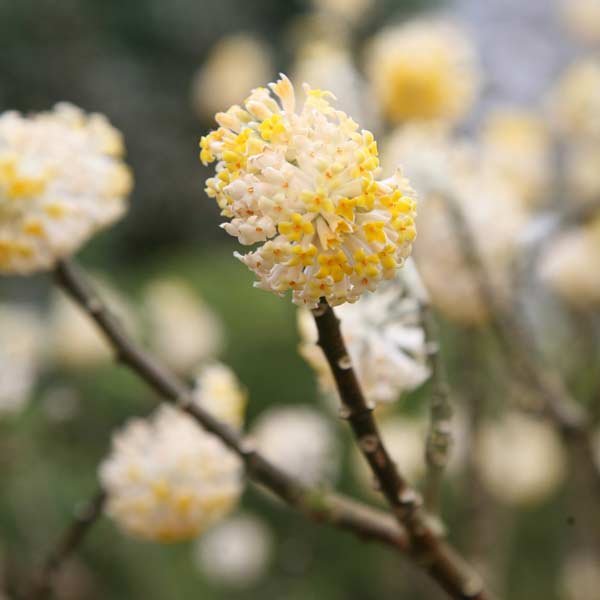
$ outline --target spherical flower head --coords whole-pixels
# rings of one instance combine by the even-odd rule
[[[479,73],[474,49],[465,33],[450,23],[442,22],[415,21],[407,24],[385,28],[373,38],[367,54],[366,70],[372,83],[374,93],[388,119],[393,123],[402,123],[415,120],[444,120],[452,123],[462,119],[472,106],[479,86]]]
[[[489,169],[497,176],[502,178],[509,186],[513,187],[517,195],[528,205],[537,203],[543,199],[550,186],[551,176],[551,158],[549,133],[542,118],[524,109],[509,107],[493,109],[486,117],[482,125],[481,150],[484,169]]]
[[[234,106],[216,117],[220,127],[201,140],[201,160],[206,164],[217,160],[216,176],[207,181],[207,194],[217,200],[222,215],[231,220],[222,227],[245,245],[259,244],[258,249],[237,257],[258,276],[257,287],[282,295],[292,289],[295,304],[315,307],[322,296],[332,305],[355,301],[363,292],[375,290],[383,280],[392,278],[409,254],[416,234],[414,222],[416,204],[413,192],[398,172],[382,182],[376,179],[379,169],[376,143],[370,131],[358,131],[358,125],[344,113],[333,108],[328,101],[332,94],[305,87],[306,99],[297,113],[294,89],[286,76],[270,86],[275,98],[264,88],[255,89],[242,107]]]
[[[475,455],[483,483],[494,496],[505,503],[515,505],[532,505],[542,501],[555,491],[564,479],[566,472],[566,463],[565,454],[559,438],[550,425],[547,423],[519,413],[508,413],[498,421],[485,424],[477,434],[475,442]]]
[[[16,413],[24,407],[28,400],[33,386],[35,382],[42,358],[45,338],[45,332],[38,314],[31,308],[9,304],[1,304],[0,309],[0,415]]]
[[[239,458],[226,448],[218,438],[204,431],[190,417],[170,406],[162,406],[149,419],[133,419],[114,436],[111,455],[101,464],[99,475],[103,488],[108,492],[107,512],[125,531],[134,536],[153,541],[172,542],[193,538],[231,511],[235,506],[243,489],[242,466]],[[207,395],[209,391],[204,391],[195,398],[203,406],[214,402]],[[228,423],[235,427],[238,422]]]
[[[367,400],[373,403],[389,404],[398,400],[402,393],[415,389],[427,379],[430,373],[427,363],[427,352],[425,335],[421,325],[419,300],[412,292],[404,279],[398,278],[384,285],[374,293],[363,297],[357,303],[344,305],[336,309],[336,314],[341,320],[341,329],[350,357]],[[316,371],[322,389],[328,393],[335,394],[335,383],[326,359],[317,342],[318,335],[313,316],[307,309],[299,309],[298,324],[302,340],[298,351]],[[405,268],[414,268],[410,262]]]
[[[162,278],[152,282],[145,291],[144,306],[149,333],[149,345],[169,366],[178,372],[187,373],[202,362],[214,358],[222,347],[223,339],[223,330],[221,322],[218,317],[196,292],[184,281],[174,278]]]
[[[0,273],[13,273],[24,274],[51,268],[58,259],[71,255],[98,230],[109,225],[122,216],[126,208],[125,199],[130,190],[132,182],[130,172],[122,161],[123,147],[121,136],[101,114],[87,115],[73,105],[59,104],[51,111],[27,117],[15,112],[0,114]]]
[[[574,36],[583,42],[592,44],[600,42],[600,0],[561,0],[561,12],[567,26]]]
[[[259,518],[250,514],[241,513],[229,518],[213,527],[198,540],[194,554],[196,564],[206,578],[214,583],[234,588],[246,588],[256,583],[266,573],[273,550],[273,542],[272,535],[267,525]]]
[[[551,97],[551,106],[556,123],[561,132],[574,140],[600,140],[600,61],[593,59],[581,59],[570,66],[559,81]]]
[[[597,218],[589,224],[573,230],[564,234],[547,250],[540,263],[540,271],[541,279],[557,294],[573,308],[584,310],[597,309],[600,305],[600,274],[594,266],[600,253],[600,218]]]
[[[252,434],[260,451],[277,466],[295,476],[308,485],[317,485],[329,482],[336,477],[339,470],[339,446],[329,421],[313,408],[306,406],[286,406],[271,409],[261,415],[253,427]]]

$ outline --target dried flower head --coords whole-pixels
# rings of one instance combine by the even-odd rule
[[[335,312],[341,320],[341,329],[350,357],[367,400],[374,403],[390,403],[398,400],[403,392],[409,391],[421,385],[429,376],[425,335],[420,323],[420,309],[418,300],[404,280],[398,278],[384,285],[373,294],[362,298],[356,304],[340,306]],[[298,309],[298,325],[302,340],[298,351],[318,374],[321,387],[326,393],[335,393],[335,383],[325,356],[317,343],[317,331],[313,317],[307,309]]]
[[[410,252],[415,233],[415,195],[399,173],[383,181],[376,180],[379,169],[376,143],[370,131],[359,132],[357,124],[344,113],[333,108],[328,101],[330,93],[305,87],[306,99],[298,113],[293,86],[283,75],[278,82],[270,86],[278,101],[264,88],[255,89],[242,107],[234,106],[216,117],[220,127],[201,139],[201,160],[206,164],[217,160],[216,176],[207,181],[207,194],[216,199],[224,216],[231,220],[222,227],[244,245],[261,244],[255,251],[237,257],[258,276],[257,287],[282,295],[292,289],[295,304],[315,306],[323,296],[333,305],[355,301],[366,290],[374,291],[382,280],[392,278]]]
[[[107,512],[124,530],[135,536],[155,541],[170,542],[193,538],[226,514],[235,506],[243,488],[241,461],[217,437],[202,430],[190,417],[170,406],[162,406],[149,419],[133,419],[113,437],[112,453],[101,465],[99,474],[102,484],[108,495]],[[244,400],[237,389],[233,392],[235,397],[231,400],[225,397],[216,399],[209,396],[215,386],[207,385],[196,396],[196,402],[211,409],[217,404]],[[230,425],[238,426],[238,417]]]
[[[25,117],[16,112],[6,112],[0,116],[0,273],[16,273],[23,274],[51,268],[57,259],[70,255],[98,230],[110,224],[122,216],[126,208],[125,199],[132,185],[132,178],[129,170],[122,161],[123,147],[121,136],[101,114],[87,115],[73,105],[59,104],[52,111]]]
[[[271,409],[262,414],[253,427],[252,433],[261,452],[277,466],[295,476],[308,485],[323,484],[335,478],[339,470],[339,447],[330,423],[316,410],[307,406],[284,406]]]
[[[385,114],[392,123],[400,123],[415,120],[440,120],[455,122],[461,119],[472,106],[479,86],[479,73],[474,49],[465,33],[450,23],[441,22],[414,21],[403,25],[386,28],[375,36],[368,51],[366,68],[376,96]]]

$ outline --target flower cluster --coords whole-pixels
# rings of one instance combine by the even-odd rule
[[[398,172],[386,180],[376,180],[379,169],[377,145],[371,132],[358,130],[357,124],[344,113],[333,108],[328,101],[329,93],[305,87],[306,99],[298,113],[294,90],[289,80],[284,76],[270,88],[279,102],[264,88],[255,89],[244,103],[245,108],[234,106],[216,117],[220,127],[201,139],[201,160],[206,164],[217,160],[216,176],[207,181],[207,193],[218,202],[222,215],[231,220],[222,227],[244,245],[261,244],[255,251],[237,257],[258,276],[257,287],[282,295],[292,289],[294,303],[311,307],[323,296],[333,305],[355,301],[366,290],[374,290],[382,280],[392,278],[410,252],[415,234],[415,202],[412,190]]]
[[[409,391],[421,385],[429,376],[425,335],[420,323],[420,311],[419,302],[404,279],[395,278],[371,295],[361,298],[357,303],[345,305],[335,310],[341,321],[341,330],[363,391],[369,401],[375,403],[390,403],[396,401],[403,392]],[[318,374],[320,383],[324,391],[331,393],[335,392],[335,384],[325,356],[317,343],[317,331],[313,316],[305,309],[299,309],[298,323],[302,341],[299,347],[300,353]]]
[[[108,495],[107,512],[126,531],[133,535],[154,541],[169,542],[193,538],[232,509],[235,505],[242,491],[242,467],[239,459],[227,449],[219,439],[203,430],[188,416],[169,406],[161,406],[150,419],[134,419],[115,435],[111,454],[100,466],[100,479]],[[243,397],[236,385],[229,387],[231,397],[224,396],[227,386],[216,386],[210,383],[196,395],[196,401],[209,409],[229,403],[227,411],[235,415],[230,424],[237,427],[243,408]],[[210,395],[216,390],[220,395],[217,399]],[[231,410],[231,403],[237,403],[236,410]],[[233,374],[228,381],[234,382]],[[224,411],[217,415],[223,417]]]
[[[560,440],[551,425],[520,413],[515,412],[504,415],[503,419],[485,424],[477,433],[474,452],[483,482],[491,493],[500,500],[508,504],[521,505],[535,504],[546,498],[557,489],[564,479],[566,472],[566,458]]]
[[[381,31],[373,40],[369,49],[366,66],[374,91],[385,114],[392,123],[400,123],[413,120],[432,120],[439,119],[450,122],[455,122],[461,119],[471,107],[479,86],[479,74],[474,49],[465,34],[450,23],[438,22],[416,21],[403,25],[390,27]]]
[[[339,470],[339,448],[331,425],[319,412],[309,406],[285,406],[271,409],[261,415],[251,431],[261,453],[277,466],[295,476],[308,485],[323,484],[335,478]]]
[[[0,116],[0,272],[23,274],[52,267],[56,260],[74,252],[97,230],[117,220],[126,211],[125,198],[130,191],[132,180],[129,170],[121,160],[123,149],[121,135],[100,114],[87,115],[77,108],[67,104],[59,104],[51,111],[27,118],[16,112],[7,112]]]

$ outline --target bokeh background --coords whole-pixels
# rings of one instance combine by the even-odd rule
[[[148,284],[165,275],[182,280],[212,309],[222,323],[223,345],[218,357],[232,367],[249,393],[247,420],[249,426],[270,406],[312,404],[330,421],[344,450],[337,485],[343,491],[375,501],[353,473],[349,435],[320,396],[314,374],[297,353],[298,337],[294,305],[252,288],[252,274],[231,256],[238,244],[220,229],[218,211],[202,190],[209,171],[198,162],[198,139],[215,124],[201,101],[215,91],[199,84],[197,70],[208,63],[225,36],[243,33],[260,39],[271,63],[263,67],[271,80],[279,71],[290,72],[305,37],[341,36],[359,73],[363,67],[365,43],[384,26],[434,10],[458,22],[469,32],[480,58],[483,83],[476,104],[458,127],[462,135],[476,135],[482,117],[493,105],[510,103],[537,110],[539,100],[566,65],[589,50],[566,32],[560,13],[550,0],[437,0],[376,0],[351,24],[319,21],[312,3],[300,0],[172,0],[0,0],[0,110],[42,111],[65,99],[89,111],[103,112],[123,134],[136,181],[127,218],[89,243],[78,258],[121,295],[135,312],[145,309]],[[285,599],[361,600],[395,598],[430,599],[443,597],[418,571],[382,549],[328,529],[311,525],[249,486],[241,505],[260,519],[269,532],[270,555],[259,572],[240,585],[214,578],[198,567],[194,542],[162,546],[126,538],[108,519],[102,519],[62,575],[55,594],[61,599]],[[52,544],[76,507],[95,487],[97,466],[107,452],[112,434],[129,416],[150,414],[156,400],[144,385],[107,359],[88,365],[52,359],[52,344],[62,342],[48,327],[42,336],[50,348],[23,409],[0,419],[0,581],[9,589],[23,580]],[[538,502],[522,507],[496,501],[481,485],[469,459],[448,479],[444,511],[452,541],[492,572],[495,584],[510,600],[600,599],[599,587],[587,595],[565,595],[562,580],[574,548],[583,549],[599,572],[598,501],[590,498],[588,481],[573,481],[577,465],[569,466],[560,485]],[[465,411],[499,412],[512,390],[511,377],[485,327],[464,327],[442,319],[443,348],[455,397]],[[555,300],[544,299],[544,315],[563,308],[559,321],[541,320],[543,327],[564,332],[558,341],[552,337],[549,353],[553,359],[570,349],[559,365],[581,402],[595,407],[598,389],[597,321],[593,315],[574,315]],[[4,279],[0,283],[0,301],[35,305],[45,323],[50,323],[55,302],[49,276]],[[427,384],[404,397],[394,410],[408,419],[422,412],[430,391]],[[373,116],[373,128],[384,134],[386,125]]]

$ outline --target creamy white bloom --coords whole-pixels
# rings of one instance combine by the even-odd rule
[[[515,190],[516,194],[527,204],[540,203],[550,186],[552,171],[549,133],[542,118],[525,109],[513,107],[498,107],[487,114],[482,125],[481,150],[484,169],[489,169],[494,176],[498,177]]]
[[[144,306],[147,323],[150,346],[161,359],[178,372],[188,372],[202,362],[216,356],[221,348],[223,341],[223,330],[219,318],[195,291],[185,281],[174,278],[163,278],[154,281],[145,289]]]
[[[112,360],[114,355],[110,345],[89,317],[69,298],[62,293],[58,292],[53,295],[49,318],[49,338],[52,349],[51,358],[60,366],[77,369],[91,368]],[[128,299],[118,292],[103,274],[94,274],[92,279],[101,296],[130,336],[137,336],[140,328],[138,318]]]
[[[201,140],[201,159],[205,164],[217,160],[216,176],[207,181],[207,194],[216,199],[224,216],[231,220],[222,227],[245,245],[260,244],[255,251],[238,256],[258,277],[257,287],[282,295],[292,289],[294,303],[313,307],[323,296],[333,305],[355,301],[364,291],[376,289],[382,280],[392,278],[410,252],[415,233],[414,223],[415,207],[414,193],[398,172],[386,180],[375,180],[379,170],[376,142],[369,131],[358,132],[358,125],[344,113],[333,108],[327,100],[329,93],[305,87],[306,100],[296,113],[296,97],[290,81],[283,77],[270,87],[275,97],[265,88],[256,88],[244,103],[245,108],[234,106],[216,117],[221,127]]]
[[[596,267],[600,250],[600,218],[586,226],[574,229],[564,234],[549,247],[540,264],[540,275],[543,281],[567,302],[575,308],[588,309],[600,306],[600,273]]]
[[[15,304],[4,303],[0,305],[0,415],[14,413],[22,409],[28,401],[40,367],[45,343],[45,331],[35,309]]]
[[[195,563],[207,580],[224,586],[236,588],[246,588],[256,583],[267,571],[273,550],[272,534],[266,523],[255,515],[241,513],[233,516],[216,525],[199,539],[194,549]]]
[[[332,428],[328,420],[312,407],[299,405],[273,408],[262,414],[252,428],[252,434],[261,453],[280,468],[299,478],[302,482],[308,485],[324,484],[336,478],[339,470],[339,446]]]
[[[561,8],[561,12],[567,26],[574,36],[587,43],[595,43],[600,42],[600,0],[560,0]]]
[[[243,491],[242,464],[238,457],[229,451],[218,438],[202,430],[190,417],[170,406],[161,406],[149,419],[132,419],[113,439],[112,452],[100,467],[99,474],[102,486],[108,492],[107,513],[129,534],[154,541],[169,542],[193,538],[233,509]],[[210,385],[196,396],[196,401],[211,408],[215,405],[215,400],[209,396]],[[230,425],[238,426],[237,420]]]
[[[383,286],[374,293],[363,297],[357,303],[344,305],[336,309],[336,314],[341,320],[341,329],[350,357],[363,391],[368,401],[375,403],[390,403],[399,399],[402,393],[414,389],[423,383],[429,376],[425,335],[421,325],[419,300],[411,291],[403,278],[397,278]],[[323,352],[317,344],[318,334],[312,313],[305,309],[298,309],[298,325],[301,337],[299,352],[316,371],[322,388],[329,393],[335,393],[335,383]]]
[[[597,201],[600,196],[600,162],[600,139],[591,141],[585,140],[578,141],[568,145],[565,152],[567,189],[570,191],[568,200],[583,203]]]
[[[443,120],[454,123],[464,117],[474,102],[479,86],[479,70],[474,49],[466,33],[450,23],[441,21],[416,21],[385,28],[373,38],[367,53],[366,69],[373,86],[373,90],[385,114],[392,123],[401,123],[414,120]]]
[[[582,552],[568,557],[561,572],[559,587],[560,595],[560,600],[591,600],[597,597],[598,591],[600,588],[600,571],[598,563],[598,557],[591,553],[587,554]]]
[[[564,479],[566,472],[566,458],[561,442],[551,425],[543,421],[518,413],[508,413],[498,420],[484,424],[476,434],[474,450],[478,468],[483,482],[491,494],[504,503],[519,505],[531,505],[542,501],[555,492]]]
[[[70,104],[58,104],[52,111],[25,117],[16,112],[6,112],[0,115],[0,273],[16,273],[23,274],[51,268],[58,259],[72,254],[98,230],[109,225],[122,216],[126,209],[125,199],[131,188],[132,178],[129,170],[122,161],[123,145],[120,133],[110,125],[104,116],[97,114],[88,115]]]
[[[199,405],[210,411],[217,418],[239,429],[243,423],[246,401],[246,394],[233,371],[228,367],[221,363],[214,362],[203,367],[195,379],[194,396]]]
[[[264,41],[248,33],[239,33],[221,37],[210,51],[202,67],[196,72],[192,84],[192,104],[198,116],[203,119],[209,119],[224,107],[242,102],[249,90],[270,79],[274,73],[271,57],[272,52]]]
[[[551,95],[551,105],[553,116],[560,131],[575,140],[600,140],[600,61],[590,58],[584,58],[572,64],[561,77]]]

